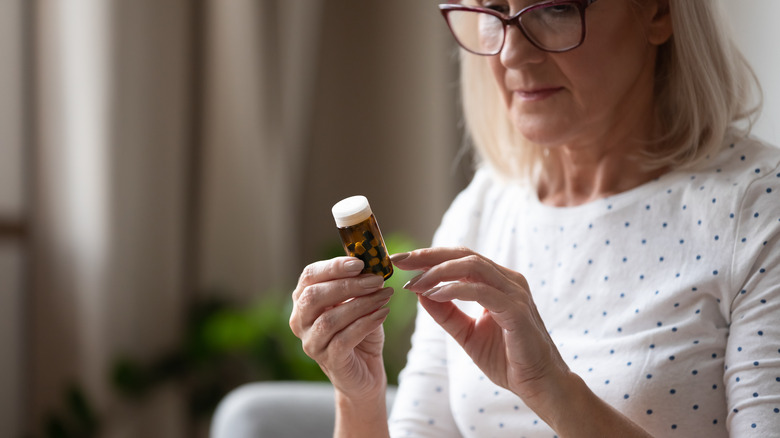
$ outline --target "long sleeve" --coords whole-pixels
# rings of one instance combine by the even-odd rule
[[[391,436],[396,437],[410,436],[421,437],[456,437],[460,436],[454,421],[449,401],[449,379],[445,332],[438,326],[422,308],[418,306],[415,330],[412,340],[412,348],[408,356],[407,364],[399,377],[399,388],[389,423]]]
[[[724,380],[726,385],[728,408],[727,426],[732,437],[755,436],[765,437],[769,436],[780,437],[780,170],[776,167],[767,169],[756,168],[754,172],[766,174],[754,182],[744,195],[740,212],[738,233],[732,266],[734,297],[731,303],[731,324],[726,356]]]

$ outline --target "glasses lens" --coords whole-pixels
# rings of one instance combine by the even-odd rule
[[[562,3],[537,8],[529,10],[521,16],[520,21],[529,39],[544,50],[555,51],[563,51],[571,49],[577,46],[582,42],[583,32],[582,14],[579,7],[573,3]]]
[[[502,46],[504,38],[504,26],[500,19],[490,14],[476,11],[454,10],[448,13],[448,23],[453,34],[460,45],[465,49],[476,54],[487,55],[492,55],[498,53]]]

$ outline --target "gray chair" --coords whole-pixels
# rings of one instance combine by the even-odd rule
[[[215,412],[210,429],[211,438],[303,438],[332,437],[334,422],[334,393],[332,385],[327,382],[299,382],[260,382],[243,385],[229,393],[220,403]],[[392,405],[395,394],[395,388],[391,386],[388,390],[388,411]]]

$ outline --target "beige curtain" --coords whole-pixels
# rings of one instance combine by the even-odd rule
[[[204,436],[205,426],[188,424],[181,392],[174,386],[159,390],[147,404],[128,403],[116,396],[107,379],[111,361],[122,353],[144,361],[181,341],[186,306],[194,300],[216,295],[241,303],[274,289],[287,293],[303,265],[321,256],[323,248],[337,241],[329,206],[342,197],[361,192],[369,197],[385,232],[402,231],[426,245],[442,213],[469,173],[453,163],[461,142],[456,96],[455,50],[432,1],[367,2],[356,0],[163,0],[2,0],[13,3],[29,21],[29,31],[22,32],[30,54],[29,103],[29,190],[32,224],[31,273],[20,325],[25,346],[12,352],[24,369],[25,394],[5,398],[24,407],[18,428],[37,433],[48,410],[61,406],[63,389],[70,381],[83,384],[103,421],[103,437],[167,437]]]
[[[64,387],[72,381],[83,385],[105,423],[105,436],[142,436],[149,431],[156,436],[182,436],[184,412],[174,388],[163,389],[147,405],[123,404],[114,396],[108,379],[111,362],[122,353],[147,360],[179,340],[183,315],[185,187],[190,156],[192,54],[190,1],[152,1],[69,0],[36,2],[32,7],[34,82],[34,249],[32,293],[29,311],[30,428],[36,430],[48,410],[63,406]]]
[[[198,281],[205,289],[218,290],[234,299],[243,300],[273,284],[278,284],[289,278],[296,260],[298,230],[294,230],[296,208],[299,202],[311,123],[317,67],[317,56],[323,2],[319,0],[289,2],[240,0],[210,3],[206,21],[208,40],[204,90],[203,139],[203,180],[201,252],[202,256]]]
[[[22,170],[24,161],[24,141],[23,68],[23,9],[20,3],[0,1],[0,72],[0,426],[0,435],[6,432],[20,437],[24,411],[22,403],[25,391],[23,379],[24,367],[22,356],[24,345],[22,330],[24,294],[22,294],[26,255],[23,228],[25,222],[27,205],[25,201],[23,184],[25,176]]]

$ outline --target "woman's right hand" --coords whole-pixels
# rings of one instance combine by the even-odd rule
[[[371,274],[360,274],[363,268],[363,261],[353,257],[338,257],[330,260],[316,262],[304,268],[292,297],[294,305],[290,320],[290,326],[294,334],[302,340],[304,352],[316,361],[341,395],[355,400],[374,399],[381,394],[383,399],[387,382],[382,355],[384,336],[382,324],[390,310],[382,306],[389,302],[393,288],[384,288],[382,276]]]

